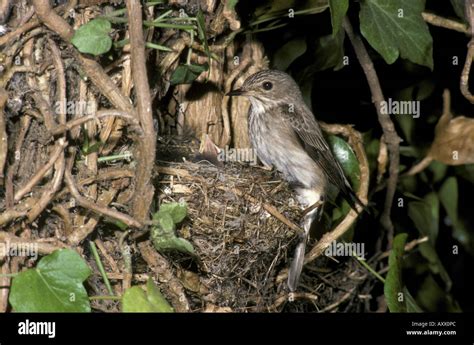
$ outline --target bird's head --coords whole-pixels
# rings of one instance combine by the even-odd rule
[[[287,104],[302,101],[302,98],[300,90],[298,86],[291,76],[283,72],[275,70],[265,70],[256,73],[247,78],[244,82],[241,88],[230,91],[226,96],[243,96],[248,97],[250,101],[254,104],[264,108],[270,108],[282,104]]]

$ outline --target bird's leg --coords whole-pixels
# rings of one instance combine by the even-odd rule
[[[304,265],[304,261],[306,245],[307,244],[312,223],[318,216],[323,205],[323,200],[322,196],[314,191],[306,189],[298,189],[297,191],[301,202],[307,205],[312,205],[303,212],[302,224],[303,230],[304,230],[296,247],[294,257],[289,269],[287,283],[290,291],[293,292],[296,290],[302,270]]]
[[[323,200],[321,199],[314,203],[309,207],[303,210],[302,214],[303,218],[305,216],[313,210],[317,208],[318,208],[323,205]]]
[[[303,218],[302,222],[303,232],[300,236],[300,238],[295,250],[294,257],[289,270],[288,277],[288,286],[291,292],[293,292],[296,290],[299,280],[304,264],[305,252],[306,246],[309,239],[309,235],[312,223],[317,216],[319,210],[317,207],[307,213]]]

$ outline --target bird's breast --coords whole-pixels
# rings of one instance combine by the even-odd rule
[[[278,118],[279,114],[277,110],[272,114],[272,109],[262,110],[251,105],[249,116],[249,135],[251,143],[261,161],[266,165],[273,165],[278,170],[283,173],[286,179],[290,182],[297,182],[302,185],[309,188],[325,185],[325,178],[319,167],[302,146],[295,132],[289,123]]]

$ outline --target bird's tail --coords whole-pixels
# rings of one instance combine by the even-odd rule
[[[289,290],[294,293],[298,285],[300,276],[303,268],[304,262],[306,245],[308,240],[310,231],[311,225],[318,215],[323,206],[321,206],[312,210],[305,215],[303,219],[303,228],[304,232],[301,236],[295,250],[294,257],[289,269],[287,282]]]

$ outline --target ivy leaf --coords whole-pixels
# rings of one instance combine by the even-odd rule
[[[419,287],[417,294],[417,298],[421,306],[428,312],[462,312],[458,304],[454,299],[453,296],[442,289],[431,274],[428,274]]]
[[[361,10],[359,14],[360,20],[360,29],[362,34],[370,44],[385,60],[388,64],[392,64],[400,56],[413,62],[433,69],[433,45],[432,38],[427,25],[424,21],[421,14],[425,6],[425,0],[401,0],[397,1],[375,0],[363,0],[361,3]]]
[[[453,228],[453,237],[457,239],[465,248],[471,252],[474,252],[474,245],[473,245],[470,233],[467,230],[463,223],[458,216],[458,200],[459,196],[458,191],[458,185],[456,177],[449,177],[443,184],[440,189],[438,193],[441,203],[445,209],[447,214],[452,222]]]
[[[423,198],[423,201],[413,201],[408,204],[408,214],[414,223],[421,235],[428,236],[430,242],[421,243],[418,247],[422,256],[427,259],[431,271],[436,274],[439,274],[446,284],[447,290],[451,290],[452,282],[437,253],[435,247],[439,229],[439,200],[437,194],[433,193],[430,193]]]
[[[286,43],[281,47],[277,50],[274,56],[273,63],[274,68],[279,70],[284,71],[299,57],[305,53],[307,48],[306,40],[303,38],[296,38]]]
[[[390,312],[406,312],[407,308],[405,302],[406,297],[403,292],[402,273],[402,258],[406,241],[408,236],[405,232],[396,236],[393,241],[393,246],[389,258],[389,271],[388,271],[384,286],[384,293]]]
[[[203,44],[207,56],[210,62],[211,58],[211,53],[209,48],[207,39],[206,34],[205,21],[204,16],[201,9],[199,9],[196,17],[197,21],[198,34],[199,38]]]
[[[415,313],[413,312],[419,313],[423,312],[423,311],[414,298],[405,286],[403,290],[404,291],[404,295],[406,300],[406,311],[409,313]]]
[[[421,201],[413,201],[408,204],[408,214],[421,234],[429,237],[430,242],[434,247],[438,235],[439,227],[439,199],[435,193],[430,193]]]
[[[156,249],[160,252],[171,250],[175,250],[193,255],[194,253],[194,249],[191,243],[184,239],[176,236],[175,231],[175,224],[179,223],[187,216],[187,205],[184,203],[169,203],[167,204],[162,204],[159,211],[153,215],[154,225],[151,230],[151,239]]]
[[[174,234],[175,226],[175,224],[172,217],[169,213],[163,212],[159,214],[158,223],[159,221],[159,226],[161,226],[166,234]]]
[[[455,12],[457,16],[463,20],[463,22],[466,22],[465,9],[465,0],[451,0],[451,3]]]
[[[176,68],[171,77],[170,81],[171,85],[184,84],[190,84],[203,72],[208,70],[208,64],[200,65],[189,64],[191,65],[184,64],[186,65],[181,65]]]
[[[339,137],[334,135],[331,135],[327,137],[329,145],[336,159],[338,160],[342,167],[345,175],[351,183],[354,189],[354,190],[358,190],[360,182],[360,170],[359,163],[356,156],[351,147],[346,141]]]
[[[108,52],[112,46],[112,40],[109,35],[111,29],[111,24],[107,19],[99,18],[91,21],[81,26],[75,33],[71,41],[72,44],[77,47],[80,52],[92,54],[97,56]]]
[[[161,212],[170,214],[174,223],[177,224],[184,220],[187,214],[187,204],[185,203],[178,203],[174,202],[172,203],[168,203],[160,205],[160,209],[158,214],[158,218]]]
[[[174,312],[174,310],[161,293],[158,287],[153,282],[151,278],[149,278],[146,284],[146,292],[141,287],[137,286],[132,287],[126,290],[122,299],[122,312]]]
[[[334,36],[338,33],[341,28],[343,20],[347,12],[349,5],[349,1],[347,0],[329,0],[329,3],[331,15],[331,21],[333,30],[333,34]]]
[[[90,276],[91,271],[87,264],[76,251],[68,249],[63,249],[56,251],[40,260],[35,268],[29,269],[20,273],[13,279],[9,301],[15,311],[20,312],[91,312],[90,305],[87,293],[82,283]]]
[[[345,34],[343,30],[341,30],[335,35],[328,35],[317,38],[316,47],[313,55],[314,57],[313,64],[304,71],[306,75],[331,68],[332,68],[336,71],[344,67],[344,44]]]

